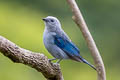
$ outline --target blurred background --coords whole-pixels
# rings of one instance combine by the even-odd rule
[[[0,35],[5,37],[23,48],[36,52],[44,53],[49,58],[53,58],[47,51],[44,46],[43,41],[44,22],[41,19],[47,16],[54,16],[58,18],[61,22],[63,28],[65,32],[69,35],[72,40],[78,47],[81,51],[81,55],[86,59],[93,64],[94,64],[93,60],[90,53],[88,49],[85,41],[79,29],[76,25],[71,18],[72,15],[71,10],[68,5],[66,1],[67,0],[0,0]],[[105,65],[106,69],[107,76],[107,80],[119,80],[120,76],[120,64],[119,60],[120,56],[119,51],[120,53],[120,1],[118,0],[76,0],[81,10],[91,33],[99,49]],[[12,61],[0,54],[0,80],[45,80],[44,76],[39,72],[32,68],[24,65],[22,64],[13,63]],[[96,80],[96,71],[89,67],[88,65],[69,60],[65,60],[61,62],[61,67],[63,74],[65,80]]]

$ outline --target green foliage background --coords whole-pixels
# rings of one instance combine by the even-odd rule
[[[50,58],[52,58],[52,56],[48,53],[43,44],[43,40],[42,40],[44,28],[44,22],[43,24],[42,18],[43,18],[50,15],[50,16],[54,16],[58,18],[61,22],[62,26],[65,31],[70,37],[75,44],[79,47],[81,51],[81,55],[84,56],[87,60],[93,64],[93,60],[88,49],[84,39],[79,29],[74,22],[73,22],[71,18],[72,14],[70,9],[65,0],[0,0],[0,35],[1,35],[12,41],[18,45],[22,47],[36,52],[40,52],[43,53]],[[86,21],[96,43],[99,49],[105,65],[106,69],[107,76],[107,80],[119,80],[120,74],[120,64],[119,60],[120,56],[119,52],[120,52],[120,21],[120,1],[118,0],[76,0]],[[36,70],[22,64],[17,64],[12,62],[12,61],[0,54],[0,80],[45,80],[45,79],[41,73],[36,71]],[[65,61],[67,60],[61,62],[61,67],[65,80],[96,80],[97,76],[95,71],[91,68],[85,64],[76,62],[70,60]]]

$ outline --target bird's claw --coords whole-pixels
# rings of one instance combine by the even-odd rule
[[[48,59],[49,63],[50,62],[54,60],[56,60],[56,58],[52,58],[54,59]]]

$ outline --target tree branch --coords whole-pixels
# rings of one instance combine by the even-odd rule
[[[54,64],[49,62],[47,57],[43,54],[37,53],[21,48],[15,44],[5,38],[1,36],[0,37],[0,52],[4,55],[10,59],[14,62],[17,63],[21,63],[29,66],[35,69],[39,72],[40,72],[44,75],[47,80],[64,80],[62,75],[61,70],[58,64]]]
[[[93,39],[91,33],[90,33],[86,24],[80,11],[75,1],[76,0],[67,0],[67,1],[69,5],[72,10],[73,14],[73,18],[72,16],[73,19],[80,29],[85,39],[89,49],[91,52],[91,56],[92,54],[96,67],[98,76],[98,80],[106,80],[106,75],[105,71],[104,64],[101,57],[99,52]]]

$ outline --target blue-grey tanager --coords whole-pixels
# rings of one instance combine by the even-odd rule
[[[43,41],[45,46],[49,53],[51,53],[51,55],[55,58],[53,59],[49,59],[51,60],[60,59],[56,62],[58,63],[63,59],[69,59],[74,60],[80,62],[86,63],[87,64],[93,68],[96,69],[96,68],[87,61],[80,55],[80,51],[79,50],[73,42],[72,44],[72,42],[65,32],[63,30],[61,27],[61,25],[59,21],[56,17],[49,16],[43,19],[43,20],[45,23],[45,27],[43,37]]]

